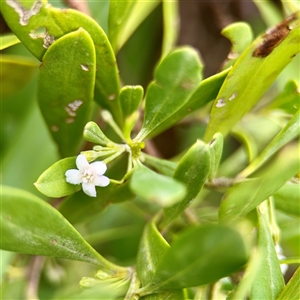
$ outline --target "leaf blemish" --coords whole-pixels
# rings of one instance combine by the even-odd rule
[[[111,94],[113,95],[109,95],[108,98],[110,100],[114,100],[116,98],[116,94]]]
[[[74,102],[68,104],[65,108],[65,109],[69,116],[74,117],[76,116],[76,112],[81,105],[82,105],[83,101],[81,100],[77,100],[73,101]],[[74,120],[73,121],[74,123]]]
[[[226,104],[224,100],[224,98],[221,98],[217,100],[216,107],[219,108],[225,106]]]
[[[82,70],[87,71],[89,71],[89,69],[88,65],[86,65],[82,64],[81,66]]]
[[[24,26],[28,25],[29,21],[29,19],[33,16],[38,14],[43,5],[42,1],[40,0],[36,1],[29,10],[26,10],[18,1],[14,0],[6,0],[6,4],[13,8],[17,14],[18,14],[20,19],[19,20],[20,25]]]
[[[55,125],[51,126],[51,131],[54,132],[58,132],[59,131],[59,127]]]
[[[29,36],[34,39],[41,38],[43,39],[43,47],[46,49],[48,49],[51,44],[56,40],[54,36],[49,34],[46,29],[47,28],[41,27],[40,27],[30,33]]]
[[[235,99],[238,93],[236,92],[234,92],[229,99],[229,101],[231,101]]]
[[[255,50],[252,55],[255,57],[262,57],[262,58],[266,57],[284,40],[290,32],[291,28],[289,25],[290,22],[296,19],[296,14],[293,14],[285,20],[273,28],[272,28],[266,32],[263,36],[263,41]]]

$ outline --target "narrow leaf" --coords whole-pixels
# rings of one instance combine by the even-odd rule
[[[119,97],[124,117],[125,118],[129,117],[131,114],[137,110],[141,101],[143,97],[144,92],[142,86],[124,86],[120,91]]]
[[[0,35],[0,50],[1,50],[5,49],[9,47],[17,44],[21,42],[20,41],[15,35],[11,34]]]
[[[163,59],[156,69],[154,77],[155,79],[150,85],[147,90],[145,102],[145,114],[142,128],[135,140],[143,140],[157,127],[163,122],[173,115],[186,102],[196,89],[201,79],[201,74],[202,66],[196,51],[188,47],[183,47],[175,50]]]
[[[173,176],[173,178],[183,183],[186,187],[187,192],[185,196],[181,201],[170,207],[164,209],[164,217],[161,225],[161,229],[167,225],[182,213],[184,210],[192,201],[198,194],[201,190],[208,176],[210,168],[210,155],[208,147],[202,141],[198,140],[187,152],[182,158],[179,162]]]
[[[209,178],[214,178],[217,173],[218,168],[221,158],[223,150],[223,138],[222,134],[218,133],[216,133],[213,137],[208,146],[209,147],[210,155],[210,165]]]
[[[61,214],[50,205],[37,197],[25,191],[10,187],[2,186],[2,199],[1,204],[2,208],[1,221],[2,234],[1,243],[1,249],[27,254],[49,256],[64,258],[82,261],[94,264],[109,271],[114,270],[116,266],[107,261],[88,244],[83,238]]]
[[[140,242],[139,247],[137,259],[137,271],[138,277],[142,284],[142,286],[146,286],[147,284],[151,282],[153,276],[156,272],[157,266],[161,258],[170,246],[168,244],[162,236],[158,230],[156,226],[157,216],[153,220],[146,225]]]
[[[78,154],[78,147],[82,140],[82,135],[83,129],[90,117],[91,113],[95,80],[95,51],[92,39],[88,33],[83,29],[79,29],[78,31],[67,34],[50,46],[43,58],[43,62],[40,68],[38,87],[38,98],[41,111],[53,137],[57,144],[60,152],[62,156],[68,156]]]
[[[250,294],[252,299],[268,299],[272,300],[277,298],[284,286],[284,281],[283,276],[281,272],[279,260],[276,253],[274,243],[270,229],[268,218],[268,210],[266,206],[266,203],[262,203],[257,210],[258,218],[258,244],[259,250],[262,256],[262,264],[260,264],[259,269],[251,286],[251,290]]]
[[[131,178],[130,183],[130,189],[138,195],[150,201],[156,202],[163,206],[169,206],[181,200],[185,196],[186,190],[183,184],[176,180],[171,177],[165,176],[157,173],[140,164],[135,169]]]
[[[233,222],[238,219],[243,217],[266,199],[272,195],[291,178],[300,171],[299,168],[299,163],[298,144],[292,144],[283,149],[279,154],[266,169],[262,171],[259,177],[247,180],[239,183],[230,188],[223,198],[222,202],[219,209],[219,217],[221,221],[228,222]]]
[[[187,230],[178,236],[162,257],[152,281],[145,289],[155,289],[160,290],[184,288],[201,285],[213,282],[238,270],[246,263],[248,255],[242,238],[239,233],[232,229],[224,226],[216,225],[202,225]]]
[[[296,13],[283,22],[270,29],[264,34],[256,39],[239,58],[229,73],[221,88],[212,108],[209,122],[205,136],[205,141],[209,141],[216,132],[219,132],[226,136],[232,127],[246,114],[268,89],[280,73],[289,63],[299,51],[298,43],[300,35],[300,23],[294,20],[299,20],[299,15]]]
[[[268,145],[260,154],[260,155],[253,160],[250,165],[247,166],[239,175],[239,177],[247,177],[257,169],[269,159],[272,155],[289,142],[295,138],[300,134],[299,130],[300,118],[300,110],[298,110],[294,116],[290,120],[275,137]]]

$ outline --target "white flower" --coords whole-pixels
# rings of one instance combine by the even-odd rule
[[[110,182],[109,178],[103,175],[107,169],[105,162],[97,161],[89,164],[84,154],[79,154],[76,159],[76,165],[78,169],[73,169],[67,170],[65,174],[67,182],[74,185],[78,184],[82,184],[82,188],[84,192],[89,196],[96,197],[96,191],[95,186],[99,186],[103,187],[108,186]]]

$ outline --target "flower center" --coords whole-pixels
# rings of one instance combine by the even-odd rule
[[[82,179],[83,183],[90,183],[94,181],[94,175],[92,171],[88,169],[86,171],[85,169],[83,173],[82,174]]]

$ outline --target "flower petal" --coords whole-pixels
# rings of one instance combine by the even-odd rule
[[[104,187],[108,186],[110,182],[110,179],[108,177],[104,176],[97,176],[94,180],[94,184],[97,186]]]
[[[76,165],[79,170],[85,169],[85,168],[89,167],[89,164],[85,156],[86,155],[81,154],[77,156],[76,161]]]
[[[98,175],[102,175],[106,172],[107,168],[106,164],[104,162],[100,161],[96,161],[96,162],[91,163],[90,166],[97,174]]]
[[[66,180],[69,183],[74,184],[78,184],[82,183],[82,177],[80,171],[76,169],[70,169],[65,172]]]
[[[91,183],[82,183],[82,188],[85,194],[86,194],[91,197],[96,197],[96,192],[95,185]]]

